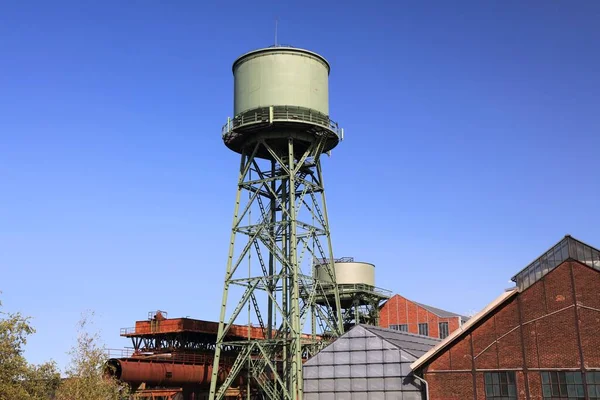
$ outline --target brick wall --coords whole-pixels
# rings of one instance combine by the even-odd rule
[[[460,321],[459,317],[447,318],[442,318],[409,300],[399,295],[394,295],[381,308],[380,312],[379,327],[389,328],[390,325],[395,325],[408,324],[409,333],[419,334],[418,325],[421,323],[428,323],[429,336],[439,338],[439,322],[447,322],[449,334],[460,327]]]
[[[431,400],[485,400],[484,371],[495,370],[516,370],[517,391],[519,399],[542,400],[540,369],[600,369],[600,272],[574,261],[567,261],[523,292],[507,300],[491,314],[471,328],[425,365],[422,371],[425,379],[429,383]]]

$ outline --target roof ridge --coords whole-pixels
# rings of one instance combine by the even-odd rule
[[[413,370],[420,368],[423,364],[445,348],[453,343],[458,338],[466,332],[467,332],[476,324],[483,319],[493,311],[502,305],[514,295],[519,292],[516,288],[509,291],[504,292],[490,303],[462,326],[454,331],[446,338],[440,342],[426,353],[416,360],[416,361],[410,365]]]
[[[446,313],[451,314],[454,316],[463,318],[467,318],[469,317],[457,313],[432,306],[412,300],[409,300],[416,304],[422,307],[427,309],[434,314],[441,318],[447,318],[432,310],[442,311]]]
[[[370,329],[381,330],[387,332],[404,336],[407,336],[417,338],[421,338],[430,339],[434,341],[439,342],[442,340],[440,339],[429,336],[421,335],[417,334],[393,329],[370,325],[364,324],[358,324],[358,326],[361,326],[366,329],[370,331],[372,330]],[[377,333],[373,332],[373,333],[377,335]]]

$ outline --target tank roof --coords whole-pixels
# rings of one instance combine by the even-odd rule
[[[303,53],[312,56],[319,59],[327,66],[328,75],[330,71],[330,64],[324,57],[317,53],[312,51],[300,48],[289,46],[276,45],[268,47],[253,50],[242,55],[235,60],[232,66],[232,70],[234,73],[236,65],[246,58],[264,53],[278,53],[276,52]]]
[[[334,264],[352,263],[359,264],[366,264],[375,267],[375,264],[367,262],[361,261],[355,261],[354,257],[342,257],[333,260]],[[318,267],[327,264],[329,264],[330,260],[331,259],[325,258],[317,258],[314,262],[315,266]]]

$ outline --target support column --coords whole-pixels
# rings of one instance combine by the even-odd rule
[[[335,284],[321,282],[313,276],[312,266],[315,259],[330,259],[324,271],[335,281],[331,241],[319,158],[322,152],[326,138],[317,138],[312,142],[300,141],[290,136],[286,140],[257,137],[256,143],[246,147],[242,155],[225,279],[210,389],[210,400],[222,399],[226,391],[245,368],[252,379],[250,386],[258,389],[265,398],[273,400],[301,400],[303,396],[303,354],[323,346],[323,333],[335,337],[343,332],[339,292]],[[253,311],[253,319],[259,323],[262,334],[256,336],[256,330],[242,338],[235,337],[235,326],[241,311],[248,308]],[[238,354],[233,365],[224,366],[220,360],[224,349],[232,350]],[[232,285],[240,287],[243,293],[230,309],[228,296]],[[232,372],[219,387],[217,380],[219,370],[223,366]],[[333,304],[316,303],[317,298],[331,298]],[[238,268],[251,258],[253,263],[246,268]],[[263,324],[262,316],[266,314],[267,325]],[[321,244],[324,239],[327,243],[326,247]]]

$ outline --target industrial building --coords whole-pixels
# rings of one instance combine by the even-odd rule
[[[437,339],[366,325],[357,325],[304,364],[304,400],[350,400],[354,399],[383,400],[388,399],[411,400],[422,400],[422,382],[412,375],[410,364],[438,343]]]
[[[508,290],[443,340],[398,330],[358,324],[338,338],[328,338],[329,344],[316,354],[303,354],[303,399],[332,399],[513,400],[540,400],[545,399],[600,400],[600,251],[570,236],[566,237],[513,277],[516,286]],[[183,318],[167,320],[162,313],[153,313],[148,320],[138,321],[135,328],[123,329],[122,336],[131,338],[134,354],[109,361],[114,375],[138,388],[136,396],[141,399],[205,399],[208,395],[218,323]],[[243,371],[227,390],[226,398],[261,398],[259,385],[247,385],[247,371]],[[232,325],[228,331],[228,341],[262,339],[266,333],[259,327]],[[234,364],[238,350],[232,345],[222,359],[218,379],[223,381]],[[157,397],[168,392],[170,397]]]
[[[384,303],[380,310],[379,326],[386,328],[437,338],[444,339],[451,333],[460,328],[468,319],[468,317],[412,301],[398,294],[396,294]]]
[[[600,400],[600,251],[569,236],[567,236],[513,277],[516,287],[505,292],[453,334],[412,364],[412,369],[426,381],[430,400],[488,400],[535,399]]]

